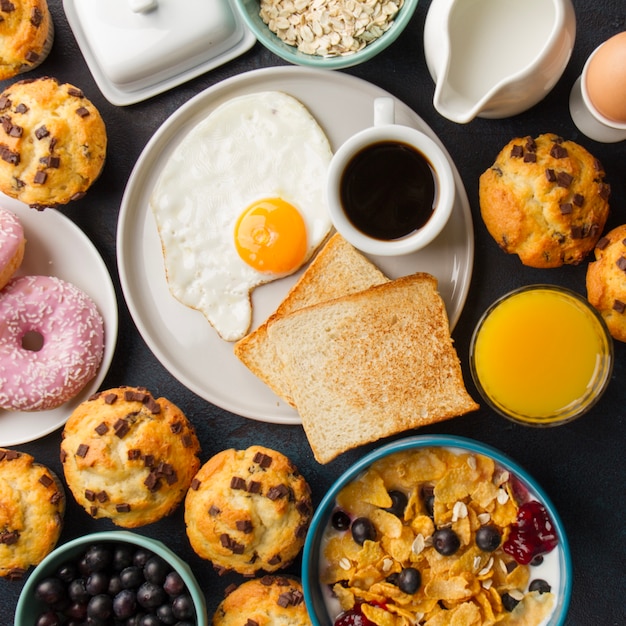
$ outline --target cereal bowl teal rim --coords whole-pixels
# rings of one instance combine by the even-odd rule
[[[359,51],[346,56],[325,57],[308,54],[298,51],[296,47],[286,44],[268,28],[259,15],[259,0],[234,0],[234,3],[244,22],[263,46],[284,60],[297,65],[330,69],[341,69],[351,67],[362,63],[372,58],[384,50],[395,41],[405,28],[413,16],[419,0],[405,0],[389,29],[380,37],[367,45]]]
[[[181,576],[193,601],[196,613],[196,626],[209,626],[205,597],[189,565],[170,549],[158,540],[132,532],[121,530],[119,531],[105,531],[88,534],[69,541],[57,547],[41,561],[28,577],[20,594],[16,608],[14,626],[31,626],[36,623],[36,619],[44,606],[35,599],[35,589],[37,584],[41,579],[54,573],[60,565],[78,555],[88,546],[97,543],[129,543],[148,550],[166,560]]]
[[[302,582],[305,601],[313,626],[333,626],[333,622],[328,614],[323,596],[322,586],[319,582],[319,551],[322,538],[330,516],[335,508],[336,497],[344,487],[377,460],[398,452],[414,449],[438,447],[454,448],[488,456],[515,475],[520,482],[545,506],[555,527],[559,541],[557,547],[559,559],[559,588],[556,592],[557,604],[549,620],[541,626],[564,626],[571,596],[573,572],[569,545],[562,522],[554,506],[548,496],[527,471],[506,455],[495,448],[468,438],[449,435],[418,435],[396,441],[373,450],[349,468],[335,481],[318,506],[313,516],[303,549],[302,570]]]

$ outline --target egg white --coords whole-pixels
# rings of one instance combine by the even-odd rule
[[[279,197],[295,206],[303,217],[307,230],[307,261],[329,233],[331,225],[325,197],[326,175],[332,152],[326,135],[304,105],[290,95],[275,90],[239,96],[223,103],[198,124],[181,140],[161,172],[150,201],[162,244],[168,286],[174,297],[187,306],[201,311],[223,339],[233,342],[243,337],[249,329],[252,317],[251,291],[257,286],[285,276],[257,271],[240,258],[234,244],[234,228],[239,215],[253,202],[266,198]]]

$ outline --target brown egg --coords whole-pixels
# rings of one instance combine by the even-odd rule
[[[599,113],[611,121],[622,123],[626,123],[626,30],[610,38],[601,45],[590,61],[587,69],[586,82],[586,87],[589,98]]]

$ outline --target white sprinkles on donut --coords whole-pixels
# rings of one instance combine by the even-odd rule
[[[75,285],[56,277],[44,276],[24,276],[12,279],[0,293],[0,408],[19,411],[35,411],[56,408],[79,393],[96,374],[103,357],[104,347],[104,322],[93,300]],[[41,349],[35,350],[25,346],[24,339],[30,332],[39,335],[42,341]]]
[[[18,217],[10,211],[0,207],[0,289],[4,287],[13,276],[15,272],[21,264],[24,256],[25,242],[23,227]]]

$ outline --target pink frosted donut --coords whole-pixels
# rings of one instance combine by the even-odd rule
[[[5,209],[0,207],[0,290],[4,287],[12,277],[21,264],[24,256],[25,242],[24,233],[22,225],[18,217],[13,213]]]
[[[74,285],[55,277],[41,276],[23,276],[11,280],[0,294],[0,408],[9,410],[34,411],[56,408],[80,392],[89,380],[95,376],[102,360],[104,348],[104,322],[92,299]]]

